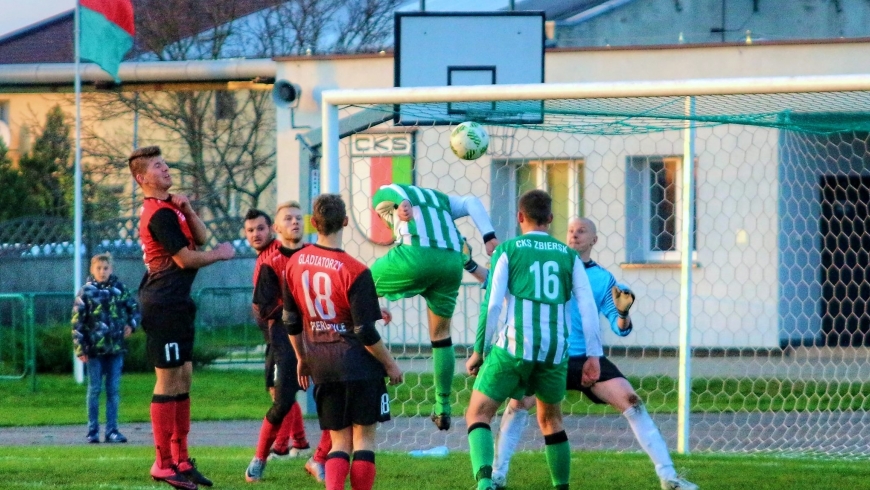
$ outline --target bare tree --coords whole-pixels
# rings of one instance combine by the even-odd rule
[[[214,59],[243,56],[253,58],[305,53],[370,51],[385,48],[392,32],[392,12],[403,0],[136,0],[137,12],[136,58],[143,60],[168,60]],[[235,216],[249,206],[258,207],[265,193],[272,190],[275,177],[275,132],[274,109],[269,92],[256,90],[225,91],[195,90],[187,91],[134,93],[122,91],[95,94],[90,100],[98,120],[107,121],[138,113],[142,143],[172,146],[170,154],[179,156],[170,163],[185,176],[184,188],[214,218]],[[117,137],[90,131],[87,149],[89,156],[103,162],[106,172],[117,172],[123,164],[123,158],[129,151],[129,135],[120,142]]]

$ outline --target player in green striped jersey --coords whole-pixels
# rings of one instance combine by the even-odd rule
[[[481,234],[489,256],[498,244],[490,218],[480,201],[474,196],[452,196],[433,189],[401,184],[389,184],[381,187],[373,197],[373,207],[395,234],[397,244],[384,256],[375,261],[371,268],[378,295],[393,300],[421,295],[427,302],[430,339],[432,343],[436,405],[432,420],[440,430],[449,430],[451,422],[450,394],[455,368],[455,354],[450,333],[450,322],[453,315],[462,277],[463,265],[467,262],[462,253],[464,241],[453,220],[470,215]]]
[[[472,468],[479,490],[492,489],[493,439],[489,423],[504,399],[536,394],[538,420],[545,442],[547,459],[553,486],[561,490],[567,489],[570,476],[570,450],[562,422],[561,403],[566,392],[570,296],[576,299],[586,338],[588,359],[582,369],[582,383],[590,387],[600,376],[599,357],[603,354],[595,302],[584,266],[577,252],[545,233],[553,218],[551,197],[542,190],[527,191],[519,200],[517,218],[523,234],[498,246],[491,259],[490,282],[482,305],[474,351],[466,363],[469,374],[477,375],[466,416]],[[490,352],[489,345],[494,336],[493,345]]]

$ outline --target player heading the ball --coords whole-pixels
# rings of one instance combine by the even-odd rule
[[[448,195],[437,190],[404,184],[389,184],[381,187],[373,196],[373,207],[394,233],[396,244],[387,254],[373,262],[372,271],[378,296],[394,300],[420,295],[427,301],[429,330],[432,347],[436,404],[432,419],[439,430],[448,430],[451,425],[451,390],[455,369],[455,354],[450,331],[450,324],[454,311],[462,278],[463,268],[469,258],[462,255],[464,240],[453,220],[467,216],[471,217],[483,238],[487,254],[491,255],[498,243],[489,215],[477,197]]]

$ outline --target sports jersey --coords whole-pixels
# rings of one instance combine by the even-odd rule
[[[585,270],[589,279],[596,305],[599,313],[607,318],[614,333],[620,336],[626,336],[632,331],[631,327],[622,331],[617,325],[618,313],[613,300],[612,289],[617,283],[613,275],[593,261],[584,262]],[[586,355],[586,348],[581,318],[572,312],[577,311],[576,304],[572,297],[570,309],[571,313],[571,326],[569,336],[569,356],[573,357]]]
[[[451,196],[436,190],[403,184],[389,184],[381,187],[373,197],[373,206],[396,236],[396,243],[432,248],[446,249],[462,252],[463,239],[453,220],[470,215],[483,236],[493,234],[494,229],[484,208],[476,198]],[[413,212],[413,219],[407,222],[399,220],[395,212],[396,207],[404,200],[408,200],[411,204]]]
[[[553,364],[560,364],[568,356],[568,315],[569,298],[572,294],[578,301],[585,332],[589,341],[591,355],[601,355],[602,351],[595,304],[587,275],[577,252],[543,232],[529,232],[499,245],[492,257],[489,286],[482,304],[475,351],[482,354],[486,351],[489,340],[496,336],[493,343],[518,359]],[[503,308],[505,310],[504,319],[500,319]]]
[[[191,288],[198,269],[185,269],[178,266],[172,258],[183,248],[196,250],[195,241],[185,216],[170,200],[162,200],[148,197],[144,200],[140,215],[139,231],[145,265],[147,270],[139,286],[140,303],[177,303],[189,301]]]
[[[263,265],[269,261],[273,253],[281,246],[281,242],[276,239],[272,239],[268,245],[263,250],[259,252],[256,260],[253,275],[253,284],[256,289],[259,279],[260,270]]]
[[[383,378],[386,374],[384,367],[365,347],[355,332],[355,328],[365,325],[371,325],[382,317],[371,273],[367,267],[342,250],[313,245],[293,255],[287,262],[285,277],[284,300],[284,318],[290,333],[294,334],[294,326],[301,324],[306,357],[315,384],[377,378]]]
[[[283,301],[282,290],[282,280],[288,259],[301,249],[290,249],[282,246],[280,240],[275,240],[258,256],[255,268],[255,287],[252,300],[252,304],[256,321],[264,335],[265,342],[269,343],[271,338],[268,331],[270,324],[276,321],[281,322]]]

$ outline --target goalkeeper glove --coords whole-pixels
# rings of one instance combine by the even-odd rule
[[[464,269],[470,273],[475,272],[479,266],[472,258],[472,253],[471,248],[467,241],[467,239],[463,239],[462,255],[465,260],[464,265]]]
[[[623,319],[627,317],[635,299],[635,294],[625,285],[618,284],[612,288],[612,295],[619,317]]]

